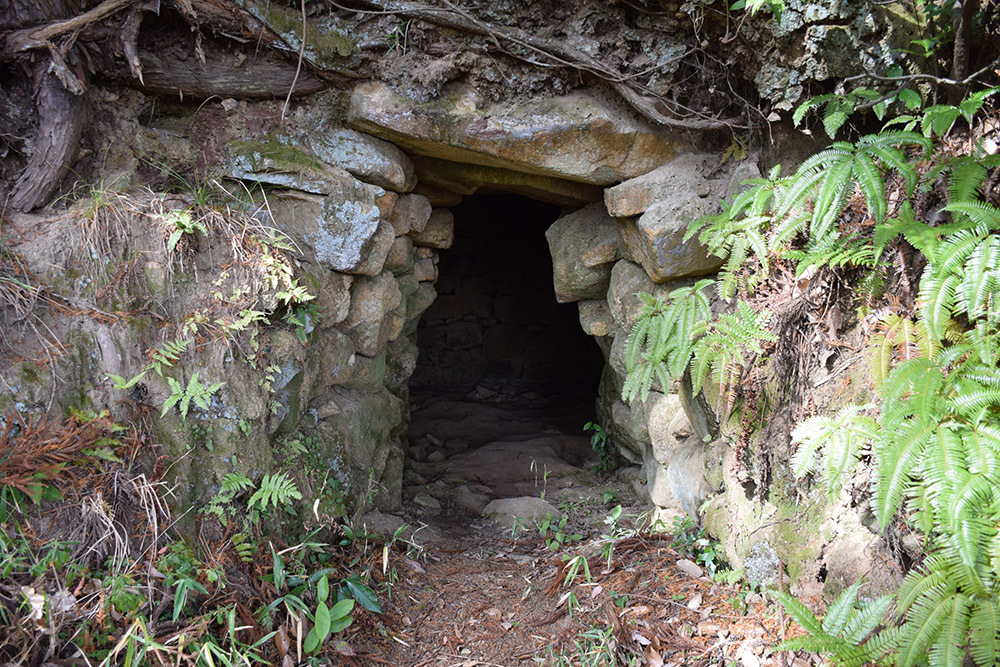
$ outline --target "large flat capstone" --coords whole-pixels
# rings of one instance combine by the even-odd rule
[[[388,140],[413,153],[458,162],[482,165],[600,185],[610,185],[651,171],[671,158],[681,146],[681,141],[673,142],[627,113],[585,93],[578,93],[547,99],[536,99],[520,103],[486,104],[469,88],[453,87],[440,98],[421,104],[399,94],[381,82],[366,82],[357,86],[352,95],[348,116],[349,124],[356,129]]]

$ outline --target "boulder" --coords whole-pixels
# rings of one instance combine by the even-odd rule
[[[419,231],[411,231],[410,235],[415,245],[428,248],[443,249],[451,248],[454,238],[454,215],[447,209],[436,209],[432,212],[423,229]]]
[[[406,236],[399,236],[394,239],[387,254],[384,266],[385,270],[398,274],[405,273],[413,269],[414,263],[414,248],[412,240]]]
[[[623,256],[641,265],[656,283],[681,277],[703,275],[716,271],[723,264],[720,259],[709,254],[708,250],[694,237],[684,241],[690,223],[703,216],[717,213],[721,200],[731,194],[745,179],[760,175],[754,163],[747,160],[733,170],[718,170],[716,156],[688,153],[645,175],[632,179],[605,191],[605,202],[611,215],[620,218],[619,227]]]
[[[391,224],[384,220],[380,220],[377,226],[376,231],[368,243],[360,261],[353,270],[356,275],[375,276],[382,272],[395,238]]]
[[[420,282],[417,288],[410,294],[406,297],[406,304],[404,333],[409,334],[416,331],[420,316],[430,307],[437,297],[437,293],[432,283],[428,282]]]
[[[384,138],[412,153],[464,163],[481,165],[599,185],[609,185],[650,171],[672,157],[680,147],[665,140],[660,132],[645,123],[633,119],[629,113],[583,91],[548,99],[532,98],[520,103],[483,103],[471,88],[454,87],[437,99],[422,104],[397,93],[389,85],[379,82],[365,82],[354,88],[348,113],[349,124],[356,129]]]
[[[361,180],[397,192],[407,192],[413,189],[416,181],[413,163],[404,152],[392,144],[372,136],[347,128],[323,132],[309,132],[302,138],[316,157],[328,164],[343,168]]]
[[[615,328],[606,299],[599,300],[582,300],[578,302],[579,317],[581,328],[586,334],[597,337],[613,336]]]
[[[503,498],[491,501],[483,510],[483,515],[510,531],[514,528],[515,522],[519,522],[524,529],[536,528],[547,516],[558,520],[562,515],[554,506],[538,497],[534,496],[524,496],[512,498]]]
[[[422,195],[408,194],[399,197],[388,219],[393,226],[397,236],[404,235],[412,231],[419,232],[423,231],[426,224],[432,213],[432,208],[429,200]]]
[[[665,294],[666,290],[657,286],[649,277],[641,266],[626,260],[620,260],[614,264],[610,276],[609,285],[607,291],[607,300],[610,314],[616,326],[627,332],[632,331],[641,303],[640,299],[636,296],[638,292],[645,292],[653,294]]]
[[[351,287],[351,301],[348,315],[344,323],[360,354],[370,357],[375,356],[389,342],[392,331],[392,322],[388,314],[402,304],[402,296],[397,284],[391,273],[385,272],[375,277],[357,277]]]
[[[708,249],[694,237],[684,240],[690,222],[707,212],[707,208],[699,208],[694,202],[684,210],[678,210],[674,202],[660,202],[653,204],[637,221],[627,220],[619,221],[620,236],[625,256],[641,265],[652,280],[659,283],[677,278],[703,275],[716,272],[722,264],[721,259],[709,253]]]
[[[356,497],[363,498],[367,486],[373,479],[377,484],[376,507],[384,511],[390,511],[401,507],[403,450],[401,438],[406,408],[405,403],[385,389],[374,391],[336,387],[316,402],[318,411],[331,415],[317,424],[319,446],[312,452],[317,458],[317,464],[330,469],[331,478],[347,479]]]
[[[679,397],[673,394],[651,394],[653,398],[646,419],[652,445],[646,451],[644,466],[650,500],[661,509],[671,510],[675,514],[685,513],[692,517],[697,517],[698,509],[711,490],[706,479],[705,470],[705,446],[694,434]]]
[[[432,258],[424,258],[414,261],[414,275],[419,281],[426,282],[433,282],[437,280],[438,274],[437,268]]]
[[[684,200],[695,196],[713,202],[717,202],[727,197],[745,179],[760,176],[759,171],[753,161],[744,161],[732,169],[723,169],[718,166],[718,157],[714,154],[684,153],[652,171],[604,190],[604,201],[610,215],[621,218],[640,215],[656,202],[670,200],[680,195]]]
[[[545,233],[553,263],[553,278],[556,300],[561,303],[600,298],[606,295],[614,260],[618,259],[617,232],[615,221],[607,215],[602,204],[595,203],[555,221]]]
[[[347,317],[350,304],[350,288],[353,280],[353,276],[333,271],[327,271],[317,291],[314,303],[319,308],[321,328],[325,328],[341,322]]]
[[[260,139],[234,140],[227,145],[227,151],[222,161],[222,168],[233,178],[292,188],[311,193],[327,195],[338,191],[343,180],[354,178],[345,170],[325,164],[306,150],[295,145],[287,137],[268,135]]]
[[[272,195],[269,204],[276,226],[296,240],[304,253],[311,254],[317,263],[328,269],[351,274],[378,275],[394,237],[391,226],[380,221],[380,211],[374,200],[383,192],[380,188],[359,182],[345,173],[345,177],[331,189],[335,191],[325,197],[289,192]]]

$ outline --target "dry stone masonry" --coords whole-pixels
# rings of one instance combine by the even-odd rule
[[[760,175],[754,159],[736,164],[647,125],[594,91],[512,103],[489,103],[468,86],[450,86],[430,101],[416,102],[381,82],[364,82],[339,106],[327,99],[302,104],[283,127],[251,128],[222,120],[210,140],[224,147],[217,164],[231,180],[264,186],[273,224],[294,242],[296,260],[317,308],[307,325],[307,346],[287,332],[273,334],[260,365],[270,370],[266,387],[235,363],[231,352],[198,353],[202,382],[225,382],[199,423],[215,434],[207,454],[175,414],[162,417],[157,428],[176,462],[170,472],[187,507],[203,504],[234,465],[250,474],[273,469],[284,439],[313,433],[312,452],[356,502],[368,498],[384,511],[399,509],[402,499],[411,377],[426,383],[466,382],[495,373],[542,379],[556,362],[571,365],[587,353],[566,344],[568,327],[592,337],[588,349],[604,361],[596,403],[598,416],[624,459],[632,464],[636,491],[655,506],[663,521],[684,513],[694,516],[714,493],[716,533],[728,530],[719,516],[738,519],[749,527],[726,543],[736,563],[750,545],[752,531],[765,521],[739,500],[743,490],[730,473],[735,449],[719,438],[710,413],[684,383],[654,387],[647,402],[624,403],[625,345],[639,310],[638,291],[665,296],[720,267],[696,239],[684,239],[689,224],[735,194],[743,180]],[[127,377],[145,364],[136,338],[115,330],[115,324],[94,324],[77,332],[87,353],[64,361],[89,405],[112,405],[115,397],[103,379],[108,372]],[[506,220],[471,220],[465,207],[489,197],[515,195],[543,202],[548,217],[531,229]],[[195,295],[182,296],[188,277],[171,275],[161,240],[148,242],[145,274],[156,298],[179,309],[194,302]],[[3,379],[14,390],[0,399],[2,408],[39,404],[50,387],[15,367]],[[856,522],[826,535],[832,553],[856,550],[870,535]],[[62,260],[40,251],[61,232],[54,225],[44,238],[19,248],[40,275]],[[526,262],[547,272],[552,284],[543,293],[520,287]],[[448,497],[478,510],[486,505],[481,491],[463,487]],[[222,278],[203,251],[189,268],[202,273],[199,284]],[[510,451],[468,453],[454,449],[469,466],[488,465],[488,455],[510,457]],[[152,404],[170,392],[163,381],[149,377]],[[541,256],[528,256],[521,247],[530,233],[542,244]],[[468,269],[471,264],[489,264],[487,275]],[[554,308],[563,308],[569,318],[551,316]],[[58,399],[69,406],[68,391]]]

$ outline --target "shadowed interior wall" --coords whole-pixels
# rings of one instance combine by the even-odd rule
[[[580,329],[576,303],[558,304],[553,294],[551,257],[543,233],[562,212],[556,206],[509,194],[482,194],[469,199],[452,209],[455,216],[455,240],[452,248],[441,253],[439,266],[438,297],[422,318],[417,340],[420,353],[412,383],[446,385],[472,384],[487,380],[523,380],[558,383],[581,382],[597,384],[603,361],[598,345]]]

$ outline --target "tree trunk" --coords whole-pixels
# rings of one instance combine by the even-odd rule
[[[86,96],[76,96],[69,92],[52,72],[46,72],[42,77],[37,103],[39,122],[33,153],[26,168],[12,189],[10,204],[16,210],[29,211],[47,202],[56,189],[75,159],[86,114]]]

